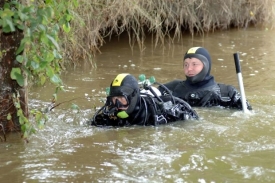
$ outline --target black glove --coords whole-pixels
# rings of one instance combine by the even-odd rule
[[[232,102],[231,106],[232,104],[232,108],[233,107],[237,108],[242,110],[242,108],[243,110],[241,97],[238,93],[234,95]],[[248,110],[252,110],[252,106],[250,105],[248,101],[246,101],[247,107]]]
[[[240,109],[244,109],[242,107],[242,102],[240,97],[237,101],[238,105]],[[246,101],[247,108],[248,110],[252,110],[252,106],[250,105],[248,101]]]

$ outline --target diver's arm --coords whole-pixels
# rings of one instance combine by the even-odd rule
[[[158,88],[162,94],[163,95],[169,93],[166,89],[168,89],[173,92],[176,87],[178,84],[178,83],[182,81],[183,80],[175,80],[171,81],[162,85],[166,86],[164,88],[161,84]]]

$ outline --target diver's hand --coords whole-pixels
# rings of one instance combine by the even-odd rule
[[[242,105],[242,101],[241,98],[239,98],[236,103],[237,103],[237,105],[239,109],[243,109]],[[248,101],[246,101],[247,108],[248,110],[252,110],[252,106],[250,105]]]
[[[233,101],[232,106],[233,107],[235,107],[242,110],[243,109],[242,104],[242,100],[240,95],[239,94],[235,94],[232,101]],[[247,107],[248,110],[252,110],[252,106],[250,105],[248,101],[246,101]]]

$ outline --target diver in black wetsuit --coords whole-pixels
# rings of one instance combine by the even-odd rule
[[[242,109],[241,95],[240,94],[235,87],[215,82],[214,77],[210,75],[211,67],[211,60],[210,56],[208,52],[205,48],[201,47],[193,47],[188,50],[184,56],[184,61],[183,65],[186,78],[186,80],[174,80],[163,85],[167,87],[174,96],[182,99],[189,103],[193,107],[202,107],[221,106],[231,108]],[[164,87],[160,86],[158,88],[164,96],[167,91]],[[251,106],[246,100],[247,104],[247,109],[252,110]]]
[[[110,93],[108,97],[104,106],[95,113],[90,123],[95,126],[121,126],[142,125],[146,126],[151,125],[157,125],[164,124],[180,120],[197,119],[199,118],[195,110],[192,109],[189,104],[182,100],[169,94],[165,96],[158,96],[151,85],[144,85],[144,89],[150,90],[150,94],[141,93],[140,88],[138,82],[135,77],[129,74],[119,74],[112,82],[110,88]]]

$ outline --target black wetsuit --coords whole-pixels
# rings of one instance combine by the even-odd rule
[[[220,106],[239,109],[242,109],[242,105],[241,98],[240,94],[235,87],[215,82],[213,76],[209,75],[203,81],[193,84],[187,80],[186,81],[180,80],[176,80],[163,84],[171,91],[172,95],[173,95],[182,99],[189,103],[193,107],[203,107]],[[162,86],[159,86],[159,90],[165,95],[166,91]],[[248,110],[252,110],[252,108],[247,101]]]
[[[141,125],[145,126],[152,125],[159,125],[181,120],[195,119],[199,118],[195,110],[192,109],[190,105],[181,99],[168,95],[165,96],[153,97],[149,95],[147,96],[140,96],[139,101],[134,111],[126,118],[120,118],[115,115],[111,115],[108,111],[110,111],[106,105],[96,112],[96,113],[91,121],[91,125],[98,126],[122,126]]]

